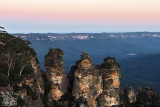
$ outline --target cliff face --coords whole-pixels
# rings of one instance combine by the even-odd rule
[[[40,97],[41,94],[44,94],[44,82],[42,77],[42,73],[39,65],[36,61],[35,59],[37,58],[33,57],[30,63],[33,69],[33,72],[29,73],[26,74],[25,71],[26,71],[24,68],[24,73],[22,74],[23,76],[21,80],[19,82],[18,80],[14,81],[12,79],[12,83],[11,83],[6,87],[0,87],[0,91],[2,97],[3,95],[5,99],[6,93],[9,93],[14,100],[18,105],[19,106],[23,107],[23,106],[36,107],[36,106],[40,107],[44,107]],[[11,102],[9,102],[9,103],[11,107],[13,103]],[[3,102],[5,106],[6,104],[7,106],[7,102]],[[11,77],[10,77],[11,79],[13,78]]]
[[[12,36],[6,32],[4,33],[0,32],[0,81],[0,93],[1,97],[0,98],[0,105],[2,104],[5,106],[21,106],[21,107],[25,106],[34,107],[36,106],[43,107],[43,104],[41,100],[41,93],[43,96],[44,90],[44,81],[43,81],[41,69],[36,58],[36,54],[33,48],[29,47],[30,42],[22,40],[19,38]]]
[[[16,37],[14,37],[6,33],[0,33],[0,96],[0,104],[3,104],[4,106],[33,107],[57,107],[61,106],[70,107],[109,107],[113,106],[134,107],[147,107],[145,106],[154,107],[160,107],[160,98],[153,89],[149,88],[140,88],[136,93],[132,87],[127,87],[124,91],[120,90],[120,67],[115,58],[108,57],[104,59],[104,62],[100,65],[95,66],[92,62],[91,57],[85,52],[82,53],[81,58],[71,69],[69,76],[69,81],[66,74],[63,61],[63,51],[59,49],[51,49],[45,57],[45,67],[47,70],[46,72],[42,72],[40,67],[36,58],[36,54],[33,49],[29,47],[30,41],[24,41]]]
[[[108,57],[106,58],[105,58],[103,63],[100,66],[100,71],[102,75],[103,85],[103,91],[102,95],[105,97],[102,97],[102,98],[100,97],[101,99],[104,98],[103,101],[104,99],[105,103],[101,104],[101,102],[99,103],[103,106],[105,105],[106,106],[120,105],[120,67],[115,58]]]
[[[96,99],[102,92],[102,77],[98,69],[93,65],[90,57],[87,53],[83,52],[82,55],[81,60],[79,60],[77,65],[76,65],[77,67],[74,72],[73,81],[73,88],[72,95],[76,97],[77,100],[81,100],[82,98],[87,101],[88,105],[91,107],[96,107],[97,104]],[[82,104],[83,106],[83,103]]]
[[[49,100],[56,100],[56,101],[60,99],[62,95],[65,95],[63,94],[67,93],[68,84],[68,80],[65,69],[64,68],[63,58],[62,57],[64,53],[59,49],[50,49],[50,50],[46,56],[45,57],[45,67],[47,70],[46,75],[49,80],[51,89],[49,95],[48,94]]]
[[[40,92],[40,93],[44,94],[44,80],[42,76],[43,71],[42,73],[40,66],[37,62],[35,56],[31,61],[31,65],[34,70],[34,73],[37,85]]]
[[[117,62],[114,58],[105,58],[103,63],[99,66],[95,66],[93,65],[90,57],[87,53],[83,52],[81,56],[81,60],[79,60],[71,71],[70,76],[73,82],[73,89],[72,93],[76,98],[78,100],[82,99],[82,98],[86,100],[87,104],[91,107],[95,107],[100,106],[102,107],[107,106],[119,105],[120,103],[119,93],[120,81],[120,70],[119,66]]]
[[[40,107],[44,107],[40,97],[40,94],[44,94],[44,81],[42,76],[42,72],[40,67],[38,63],[36,62],[36,58],[34,58],[36,57],[32,58],[31,63],[32,69],[33,67],[34,72],[30,74],[24,75],[23,81],[18,84],[19,87],[26,87],[23,90],[19,91],[19,94],[22,100],[23,99],[25,102],[24,106],[25,105],[27,105],[31,107],[39,106]]]

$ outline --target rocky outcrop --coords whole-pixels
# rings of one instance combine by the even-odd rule
[[[30,63],[30,64],[33,69],[33,73],[31,70],[30,73],[26,73],[27,71],[25,68],[24,71],[22,74],[23,76],[20,81],[18,80],[12,80],[11,84],[10,84],[6,87],[0,87],[0,92],[3,99],[4,101],[4,99],[7,94],[11,96],[11,98],[15,98],[12,100],[15,101],[15,105],[23,107],[27,105],[27,106],[32,107],[36,107],[36,106],[40,107],[44,107],[43,103],[42,103],[40,95],[43,94],[44,94],[44,81],[43,81],[41,69],[38,63],[37,62],[35,57],[33,57]],[[4,105],[7,105],[7,102],[3,101]],[[9,102],[10,105],[14,104],[11,102]]]
[[[146,88],[140,88],[136,91],[136,95],[138,95],[142,93],[144,93],[150,98],[153,96],[157,95],[156,91],[152,88],[148,87],[144,87]]]
[[[73,81],[73,89],[72,94],[77,100],[86,99],[87,102],[90,107],[96,107],[97,104],[96,99],[102,92],[102,77],[98,69],[93,65],[90,57],[87,53],[83,52],[81,56],[81,60],[79,60],[77,64],[74,66],[78,66],[77,67],[74,72]]]
[[[126,98],[127,97],[129,103],[135,103],[136,101],[136,94],[134,90],[130,85],[129,87],[128,87],[124,90],[125,94]]]
[[[39,65],[37,61],[38,61],[35,56],[31,61],[31,65],[34,70],[35,77],[37,85],[38,85],[38,90],[39,88],[40,93],[44,94],[44,80],[42,76],[43,71],[41,71],[40,65]]]
[[[97,99],[101,102],[99,102],[102,106],[100,107],[106,106],[108,107],[116,105],[120,105],[120,67],[115,58],[114,58],[109,57],[105,58],[103,63],[101,64],[99,68],[102,75],[103,85],[103,92],[101,96],[99,98],[101,99]]]
[[[20,98],[25,101],[25,104],[23,106],[27,105],[28,106],[33,107],[37,106],[41,107],[45,107],[44,106],[41,99],[40,95],[42,94],[43,96],[44,92],[44,81],[42,76],[42,72],[40,67],[36,59],[36,57],[33,57],[31,61],[32,62],[30,62],[34,72],[33,72],[29,74],[23,74],[24,78],[23,78],[22,82],[18,83],[18,87],[22,87],[23,89],[18,92]]]
[[[71,80],[73,83],[73,88],[72,93],[76,98],[78,100],[81,98],[86,99],[87,103],[90,107],[95,107],[99,106],[102,107],[107,106],[120,105],[119,91],[120,83],[120,67],[115,58],[111,58],[109,57],[104,59],[104,62],[99,66],[97,66],[93,65],[93,64],[90,57],[87,53],[83,52],[81,56],[81,60],[77,61],[76,65],[72,67],[72,69],[70,73]]]
[[[65,69],[64,68],[63,58],[62,58],[64,53],[63,52],[62,50],[58,49],[50,49],[50,50],[46,56],[45,57],[45,67],[47,70],[46,75],[49,80],[51,89],[49,94],[48,96],[50,101],[55,100],[56,100],[56,101],[60,99],[62,95],[65,95],[63,94],[67,93],[68,84],[68,80]]]
[[[41,71],[41,69],[36,58],[36,54],[33,49],[29,47],[30,41],[24,41],[16,37],[10,36],[7,32],[3,33],[1,31],[0,38],[0,72],[0,103],[3,106],[34,107],[59,107],[63,106],[68,107],[109,107],[113,106],[132,107],[160,107],[160,98],[155,91],[151,88],[141,88],[135,93],[133,87],[127,87],[124,91],[120,90],[120,67],[115,58],[108,57],[104,59],[104,62],[100,65],[95,66],[92,62],[91,58],[86,52],[82,52],[81,59],[72,67],[69,76],[70,80],[69,82],[65,70],[63,60],[63,51],[59,49],[51,49],[45,57],[45,68],[48,70],[45,72]]]

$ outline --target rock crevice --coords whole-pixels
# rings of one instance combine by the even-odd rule
[[[94,65],[91,60],[90,56],[85,52],[83,52],[81,56],[81,59],[71,68],[75,68],[70,71],[70,76],[73,83],[72,95],[76,97],[77,101],[78,100],[82,97],[86,99],[87,102],[90,107],[96,107],[99,105],[101,105],[101,107],[106,106],[120,105],[119,93],[120,83],[120,68],[117,62],[114,58],[109,57],[104,59],[104,61],[101,65],[97,66]]]

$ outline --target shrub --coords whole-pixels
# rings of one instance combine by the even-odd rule
[[[46,96],[42,94],[40,94],[41,99],[43,104],[44,104],[45,107],[48,107],[48,103],[47,105],[48,101],[47,96]]]
[[[21,73],[26,74],[32,74],[30,73],[34,72],[34,70],[31,65],[27,65],[23,70],[23,72]]]
[[[24,86],[22,87],[27,89],[27,95],[32,96],[30,97],[34,100],[37,100],[38,99],[38,95],[37,95],[36,91],[32,91],[32,89],[27,85],[22,85]]]
[[[10,82],[9,78],[7,78],[9,77],[2,74],[0,74],[0,87],[7,87]]]
[[[25,101],[20,97],[18,97],[17,104],[19,106],[23,106],[25,103]]]

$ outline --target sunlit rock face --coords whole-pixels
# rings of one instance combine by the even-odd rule
[[[42,75],[43,71],[42,73],[40,66],[36,61],[36,58],[33,58],[31,61],[32,69],[33,67],[34,71],[35,77],[37,81],[36,80],[38,87],[38,88],[41,94],[42,92],[44,95],[44,81]]]
[[[77,67],[74,72],[73,81],[73,89],[72,93],[74,97],[75,96],[77,100],[86,99],[87,102],[90,107],[96,107],[97,105],[96,99],[102,92],[102,77],[98,69],[93,65],[90,57],[87,53],[83,52],[81,56],[81,60],[79,60],[77,64],[74,66],[78,66]],[[81,106],[83,105],[82,103]]]
[[[108,107],[116,105],[120,105],[120,67],[115,58],[114,58],[109,57],[105,58],[103,63],[99,66],[101,67],[99,68],[102,75],[103,85],[103,94],[98,99],[101,106],[102,107],[106,106]]]
[[[48,96],[52,98],[54,100],[59,100],[63,94],[64,95],[66,92],[67,94],[68,80],[65,69],[64,68],[63,58],[62,58],[64,53],[63,52],[62,50],[58,49],[50,49],[50,50],[46,56],[45,57],[45,68],[47,69],[46,76],[48,77],[50,84],[51,89],[49,94]]]
[[[107,106],[120,105],[119,91],[120,83],[120,67],[115,58],[105,58],[103,63],[99,66],[97,66],[93,65],[90,57],[87,53],[83,52],[81,56],[81,60],[77,61],[76,65],[73,66],[70,73],[70,77],[73,84],[73,86],[72,95],[76,97],[77,100],[84,98],[89,106],[92,107],[102,107]]]
[[[128,87],[124,90],[125,94],[127,97],[129,103],[135,103],[136,101],[136,94],[133,88],[129,86],[130,87]]]

